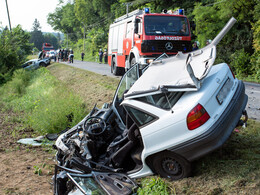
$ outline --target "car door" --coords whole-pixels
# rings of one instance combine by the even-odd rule
[[[126,195],[132,194],[133,190],[137,188],[137,185],[126,175],[121,173],[109,172],[104,172],[92,171],[91,173],[85,174],[80,171],[75,170],[71,170],[67,168],[61,166],[55,165],[54,186],[54,195],[60,195],[65,193],[70,195],[89,194],[98,194],[103,195],[107,194],[111,195],[115,194]],[[68,188],[69,185],[69,190]]]

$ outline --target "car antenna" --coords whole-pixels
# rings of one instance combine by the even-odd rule
[[[167,95],[168,91],[168,89],[163,86],[159,89],[164,93],[164,94],[167,100],[168,105],[169,104],[171,112],[174,113],[173,108],[172,110],[172,106],[169,100]]]

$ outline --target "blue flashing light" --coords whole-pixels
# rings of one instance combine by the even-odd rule
[[[179,15],[184,15],[184,10],[183,9],[179,9]]]
[[[145,8],[144,11],[146,13],[150,13],[150,12],[149,8]]]

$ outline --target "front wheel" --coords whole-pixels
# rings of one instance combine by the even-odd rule
[[[42,61],[39,65],[42,67],[46,67],[46,64],[43,62]]]
[[[172,180],[178,180],[190,176],[191,172],[191,163],[184,158],[176,154],[169,151],[165,151],[165,152],[158,153],[153,159],[153,167],[157,174],[158,174],[162,177],[171,179]]]

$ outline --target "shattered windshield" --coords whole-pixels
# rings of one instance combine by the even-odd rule
[[[183,17],[171,16],[146,16],[144,17],[145,33],[147,35],[168,35],[189,36],[189,31],[188,26],[187,19]]]
[[[123,96],[130,88],[135,82],[138,78],[138,72],[137,70],[138,66],[133,66],[123,77],[121,80],[120,84],[119,85],[115,96],[117,96],[114,98],[123,99]]]
[[[113,109],[115,113],[116,113],[123,124],[125,124],[125,116],[122,105],[121,107],[120,105],[124,98],[124,96],[136,81],[139,77],[138,68],[140,66],[136,65],[135,65],[127,72],[125,73],[120,82],[116,91],[113,101]]]

